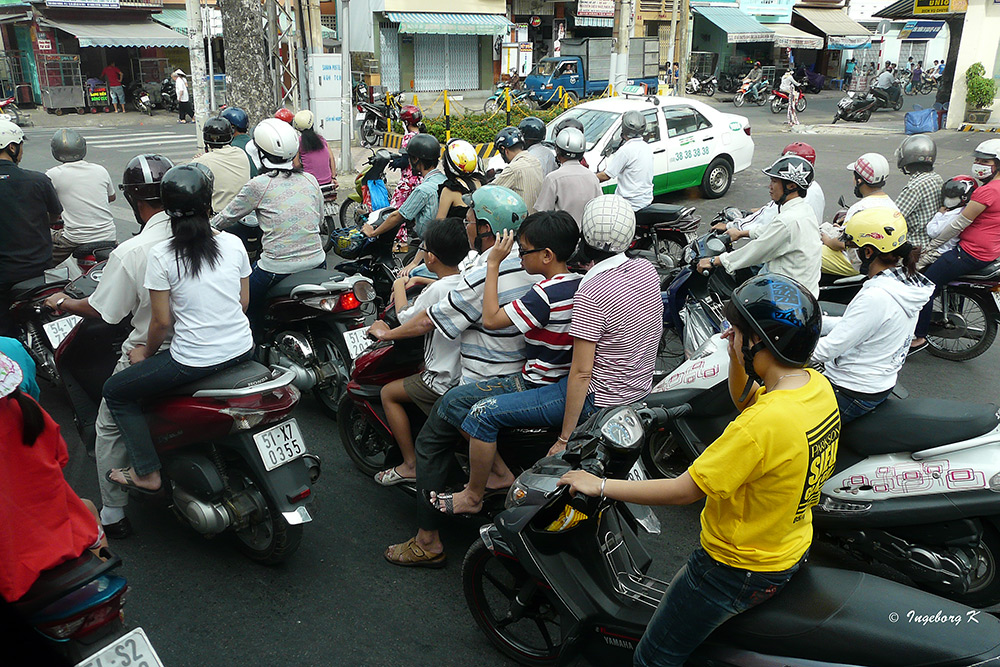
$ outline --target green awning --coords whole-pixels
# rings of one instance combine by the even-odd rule
[[[17,7],[24,7],[26,8],[30,6],[26,0],[0,0],[0,8]]]
[[[54,20],[45,15],[38,19],[41,24],[62,30],[78,38],[80,47],[109,47],[126,46],[149,47],[188,47],[188,40],[158,23],[148,20],[141,20],[110,23],[106,21],[67,19]]]
[[[499,14],[400,12],[387,12],[386,16],[391,21],[399,24],[399,32],[407,34],[455,34],[499,36],[507,33],[515,26],[504,16]]]
[[[753,17],[737,8],[733,7],[704,6],[691,8],[695,13],[699,14],[727,34],[727,43],[773,42],[775,37],[774,31],[760,23]]]

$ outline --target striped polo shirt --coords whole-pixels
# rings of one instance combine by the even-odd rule
[[[526,360],[521,375],[526,381],[535,385],[552,384],[568,374],[572,359],[573,340],[569,332],[572,320],[573,300],[582,276],[575,274],[561,274],[538,282],[523,296],[503,308],[517,329],[523,333],[526,344]]]
[[[647,395],[651,388],[657,350],[663,327],[663,306],[658,275],[651,262],[640,258],[632,258],[587,280],[576,291],[570,335],[596,344],[595,357],[590,390],[594,395],[594,404],[599,407],[628,404],[640,400]]]

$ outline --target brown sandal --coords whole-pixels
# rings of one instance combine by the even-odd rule
[[[417,544],[414,537],[403,543],[389,546],[384,553],[384,557],[388,562],[398,566],[409,567],[444,568],[447,558],[445,553],[434,554],[426,551]]]

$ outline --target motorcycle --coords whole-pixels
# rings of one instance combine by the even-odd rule
[[[688,405],[605,407],[577,429],[565,454],[543,459],[519,476],[507,495],[505,510],[483,527],[462,563],[463,586],[469,611],[495,649],[524,665],[566,664],[579,655],[594,665],[629,664],[639,639],[670,584],[648,575],[652,560],[640,541],[631,511],[622,502],[571,494],[556,482],[567,472],[578,468],[606,478],[624,479],[637,461],[646,440],[688,409]],[[1000,658],[1000,621],[962,605],[871,575],[806,563],[776,597],[727,621],[698,648],[688,664],[759,667],[876,665],[880,667],[980,665]],[[899,624],[899,611],[924,610],[960,620],[945,627],[908,622]],[[960,621],[975,617],[986,624]]]
[[[0,99],[0,117],[5,117],[20,126],[23,120],[21,112],[15,101],[15,97],[12,96],[5,99]]]
[[[176,95],[176,89],[174,83],[169,76],[162,81],[160,91],[160,104],[166,111],[171,112],[176,111],[178,107]]]
[[[323,196],[323,205],[324,209],[323,218],[320,227],[320,234],[323,240],[323,244],[324,252],[329,253],[333,245],[333,239],[332,232],[338,227],[339,215],[337,204],[337,190],[333,183],[320,186]]]
[[[797,86],[810,94],[820,94],[824,89],[826,77],[821,74],[812,71],[806,70],[804,78],[797,81]]]
[[[646,256],[660,272],[668,274],[679,264],[684,248],[689,244],[689,236],[696,231],[701,219],[695,215],[695,208],[668,204],[654,203],[635,212],[636,220],[636,228],[635,237],[628,252],[630,256]]]
[[[509,90],[511,106],[519,104],[530,110],[536,110],[541,106],[534,92],[524,88],[519,77],[515,73],[509,81],[499,83],[490,97],[484,102],[483,111],[487,114],[493,114],[505,107],[505,90]]]
[[[299,400],[295,371],[247,361],[173,390],[145,403],[144,410],[162,467],[163,488],[150,499],[172,508],[175,514],[198,533],[208,536],[234,532],[242,552],[253,560],[269,565],[290,558],[299,546],[304,524],[310,522],[311,487],[321,474],[320,459],[308,451],[295,419],[289,416]],[[120,356],[120,340],[102,319],[79,320],[56,350],[55,364],[66,385],[81,436],[94,424],[105,380],[110,377]],[[77,299],[94,293],[104,267],[99,266],[66,286],[64,292]]]
[[[149,116],[152,116],[152,101],[142,82],[138,80],[134,80],[129,87],[128,94],[129,98],[136,110]]]
[[[751,91],[753,83],[749,81],[744,81],[740,86],[733,99],[733,102],[736,107],[741,107],[746,102],[750,102],[762,106],[766,104],[769,98],[763,91],[768,90],[770,84],[768,80],[762,80],[758,83],[755,91]]]
[[[772,90],[768,99],[772,113],[778,114],[787,110],[787,106],[789,102],[789,95],[777,88]],[[795,88],[795,112],[802,113],[806,109],[807,105],[805,94],[797,88]]]
[[[341,203],[339,213],[340,227],[344,228],[356,226],[365,222],[373,210],[377,210],[388,206],[390,199],[385,180],[385,171],[394,157],[384,147],[377,150],[369,148],[371,154],[365,166],[361,168],[355,179],[355,190]]]
[[[961,277],[943,286],[933,299],[933,312],[927,336],[930,352],[935,356],[955,361],[963,361],[975,358],[985,353],[991,346],[996,338],[1000,316],[1000,281],[1000,259],[979,270]]]
[[[711,97],[715,94],[717,87],[717,81],[715,75],[711,75],[700,80],[696,74],[692,74],[685,88],[687,94],[702,94]]]
[[[838,103],[832,122],[837,123],[840,119],[857,122],[867,122],[875,111],[884,108],[891,108],[895,111],[901,110],[903,103],[901,88],[895,83],[891,88],[887,90],[888,102],[875,95],[870,91],[863,93],[848,92]]]
[[[360,140],[363,147],[370,147],[376,144],[380,136],[392,131],[393,124],[399,121],[399,115],[402,108],[400,100],[402,93],[391,94],[387,96],[379,93],[374,96],[372,103],[362,100],[357,103],[356,107],[359,113],[357,120],[360,130]]]
[[[725,93],[735,93],[739,87],[742,80],[741,77],[729,72],[721,72],[718,77],[718,90]]]

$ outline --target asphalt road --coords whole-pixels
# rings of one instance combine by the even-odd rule
[[[459,522],[444,531],[449,567],[439,571],[410,571],[387,565],[380,555],[387,544],[407,539],[414,531],[413,501],[400,491],[381,488],[355,470],[341,448],[336,423],[325,417],[311,396],[305,396],[295,413],[310,449],[323,458],[323,475],[314,489],[313,522],[306,526],[301,548],[288,562],[276,567],[262,567],[240,557],[229,538],[202,539],[166,512],[134,501],[128,511],[137,535],[111,545],[122,557],[131,592],[125,609],[129,626],[143,626],[166,665],[434,665],[507,664],[474,625],[465,605],[460,576],[461,558],[476,536],[476,521]],[[737,175],[732,189],[721,200],[705,202],[696,191],[670,195],[663,200],[695,204],[706,223],[724,205],[755,206],[767,201],[766,178],[759,172],[792,140],[809,141],[818,152],[817,174],[827,194],[827,217],[833,216],[840,193],[851,199],[852,181],[844,167],[862,152],[876,150],[890,158],[902,135],[863,135],[845,125],[837,134],[806,135],[775,132],[754,134],[758,146],[752,169]],[[995,402],[999,351],[995,348],[981,358],[960,365],[922,354],[906,362],[901,381],[915,395]],[[117,183],[126,161],[138,152],[157,151],[183,161],[196,151],[191,125],[160,128],[86,128],[91,160],[106,165]],[[665,528],[660,536],[646,538],[658,573],[669,578],[697,542],[698,506],[657,511]],[[94,462],[84,453],[66,400],[56,388],[44,386],[42,403],[62,427],[71,453],[65,476],[82,497],[98,498]],[[940,172],[947,176],[970,171],[972,149],[984,134],[937,133]],[[29,142],[23,167],[42,170],[55,164],[48,154],[49,130],[28,130]],[[113,204],[122,239],[138,228],[125,202]],[[906,178],[898,172],[891,177],[887,190],[897,195]]]

